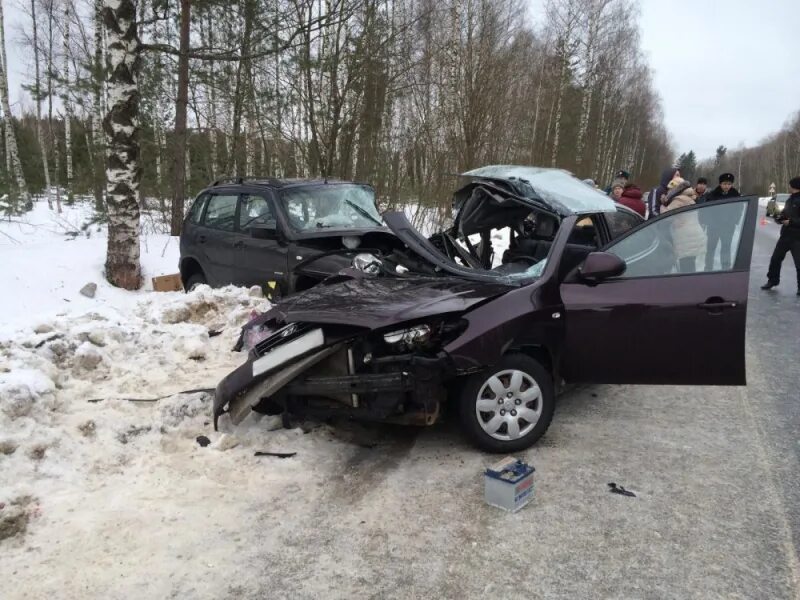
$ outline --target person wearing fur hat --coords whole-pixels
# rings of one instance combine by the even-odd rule
[[[672,218],[671,228],[674,251],[680,273],[691,273],[696,272],[697,258],[702,254],[706,247],[706,237],[699,222],[697,211],[690,211]],[[665,203],[662,208],[662,213],[695,204],[697,194],[688,181],[678,177],[668,183],[668,191]]]
[[[720,262],[721,270],[729,270],[731,266],[731,252],[732,238],[736,223],[729,220],[733,218],[739,219],[739,215],[734,212],[726,212],[723,217],[724,221],[712,221],[703,223],[708,235],[708,240],[706,252],[706,263],[705,270],[709,272],[714,270],[714,261],[718,244],[720,248]],[[740,197],[739,191],[732,186],[735,180],[733,173],[723,173],[719,178],[719,185],[705,196],[705,202],[712,202]],[[705,218],[712,218],[714,213],[708,211]]]
[[[619,184],[621,184],[623,188],[627,185],[630,178],[630,173],[624,170],[618,170],[615,174],[611,184],[607,189],[606,187],[605,193],[611,196],[613,191],[613,187]]]
[[[795,177],[789,183],[790,196],[786,201],[783,211],[776,219],[782,226],[779,238],[770,261],[767,277],[767,283],[761,289],[768,290],[779,286],[781,267],[787,253],[791,252],[797,273],[797,282],[798,286],[797,295],[800,296],[800,177]]]

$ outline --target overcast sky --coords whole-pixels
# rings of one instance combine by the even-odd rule
[[[655,74],[655,85],[663,101],[666,125],[679,153],[693,150],[701,158],[713,155],[719,143],[732,148],[740,144],[753,145],[777,130],[800,106],[800,0],[641,0],[642,44]]]

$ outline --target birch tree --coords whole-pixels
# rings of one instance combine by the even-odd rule
[[[66,171],[65,190],[69,204],[73,201],[72,183],[73,174],[72,131],[71,127],[72,115],[72,104],[70,94],[70,58],[71,54],[70,41],[71,0],[64,0],[63,45],[62,82],[63,92],[61,96],[64,114],[65,167]]]
[[[106,193],[108,208],[108,243],[106,265],[106,277],[113,285],[131,290],[138,289],[141,284],[140,251],[139,243],[140,219],[138,192],[140,178],[138,128],[139,108],[138,73],[141,59],[134,0],[103,0],[102,12],[107,38],[106,64],[109,92],[109,109],[103,123],[107,145]]]
[[[42,96],[40,69],[40,49],[39,45],[36,4],[36,0],[31,0],[30,6],[33,31],[32,46],[33,44],[35,78],[34,82],[33,93],[36,109],[36,132],[40,150],[44,173],[45,187],[45,193],[47,200],[48,206],[52,211],[53,207],[51,195],[50,175],[48,163],[48,154],[42,126],[42,112],[41,108]]]
[[[13,174],[10,173],[16,183],[16,194],[28,211],[32,205],[19,156],[17,141],[14,129],[13,118],[10,107],[5,39],[5,27],[2,0],[0,0],[0,49],[2,56],[0,62],[0,101],[2,105],[3,115],[5,122],[5,142],[7,155]]]

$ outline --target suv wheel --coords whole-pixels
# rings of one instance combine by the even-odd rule
[[[537,361],[523,354],[511,354],[502,358],[497,365],[482,373],[471,376],[462,390],[459,406],[460,419],[466,434],[475,445],[484,450],[499,453],[519,451],[530,447],[544,434],[551,423],[554,411],[554,390],[551,375]]]
[[[184,287],[186,292],[189,292],[195,289],[197,286],[207,284],[207,281],[202,273],[193,273],[187,280]]]

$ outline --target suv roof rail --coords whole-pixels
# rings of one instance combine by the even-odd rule
[[[240,177],[222,177],[214,181],[210,186],[217,186],[224,183],[235,183],[240,184],[244,182],[244,178],[239,176]]]

